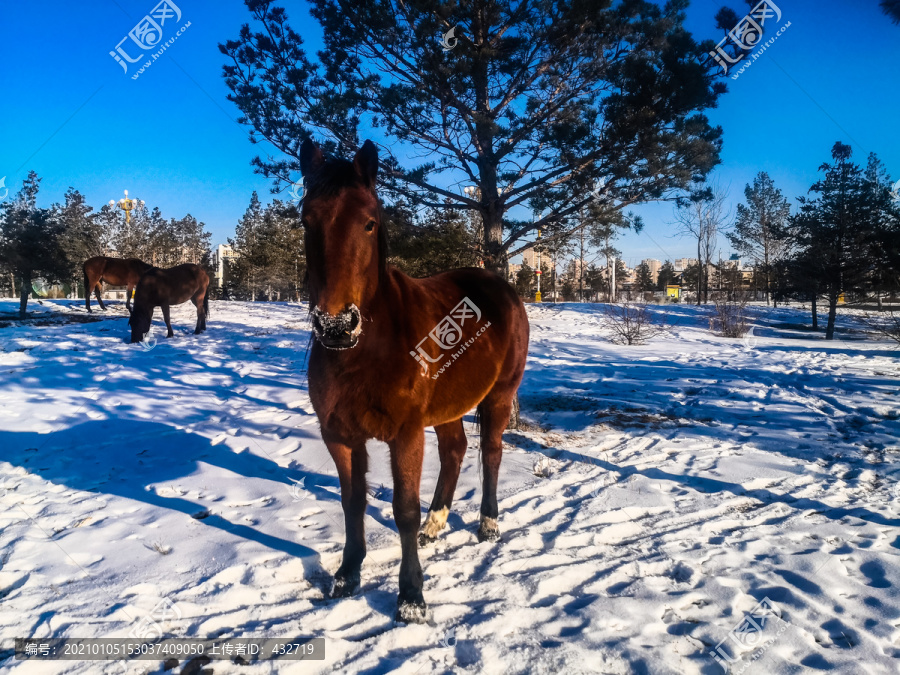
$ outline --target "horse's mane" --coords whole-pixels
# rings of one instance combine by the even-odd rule
[[[315,173],[306,180],[304,199],[335,199],[344,188],[361,186],[372,190],[377,202],[378,216],[379,282],[383,281],[387,272],[388,246],[388,238],[381,200],[378,196],[374,186],[368,188],[351,161],[339,158],[329,158],[318,169]]]

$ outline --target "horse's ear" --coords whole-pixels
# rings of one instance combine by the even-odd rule
[[[324,156],[321,150],[311,139],[307,139],[303,143],[300,150],[300,165],[302,176],[307,177],[320,170],[325,161]]]
[[[353,161],[354,166],[359,175],[364,179],[369,186],[374,186],[377,174],[378,164],[378,153],[375,144],[368,139],[357,152]]]

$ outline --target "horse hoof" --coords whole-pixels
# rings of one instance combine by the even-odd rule
[[[420,548],[424,548],[436,542],[437,541],[437,537],[430,536],[421,531],[418,536],[418,543]]]
[[[410,601],[398,600],[398,607],[394,618],[395,622],[410,624],[410,623],[421,624],[427,622],[427,607],[423,600],[411,602]]]
[[[356,593],[360,587],[360,576],[358,572],[345,576],[335,576],[331,592],[331,597],[335,599],[349,597]]]
[[[488,542],[494,543],[500,541],[501,537],[498,523],[495,519],[491,518],[482,517],[480,526],[477,535],[479,543]]]

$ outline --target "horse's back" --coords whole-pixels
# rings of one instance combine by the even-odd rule
[[[460,268],[423,278],[410,280],[435,299],[445,299],[443,305],[454,307],[466,297],[477,306],[479,311],[487,314],[490,321],[500,323],[498,329],[502,332],[519,335],[523,334],[527,345],[528,329],[528,321],[524,305],[512,286],[497,274],[480,268]]]
[[[152,267],[141,276],[138,286],[138,296],[153,298],[149,301],[156,305],[163,304],[180,304],[187,301],[199,291],[208,287],[209,277],[200,265],[189,263],[185,263],[169,268],[162,268]]]
[[[83,266],[83,270],[86,274],[91,271],[97,272],[101,272],[105,266],[108,258],[104,256],[94,256],[84,261]]]

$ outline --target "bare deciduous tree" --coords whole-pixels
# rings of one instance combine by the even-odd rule
[[[709,288],[709,269],[717,244],[719,231],[724,229],[731,216],[730,210],[726,205],[726,191],[719,183],[708,183],[704,189],[697,191],[688,198],[681,200],[675,210],[675,223],[681,236],[688,236],[696,240],[699,271],[697,278],[697,304],[708,302]]]
[[[604,313],[600,319],[601,326],[612,333],[608,340],[616,344],[638,345],[643,344],[652,337],[665,333],[670,329],[666,317],[656,318],[649,312],[646,304],[640,303],[624,302],[622,303],[609,303],[604,306]]]
[[[723,337],[739,338],[744,336],[749,329],[748,318],[746,308],[747,303],[745,297],[733,300],[718,298],[715,302],[715,313],[710,319],[710,329]]]

